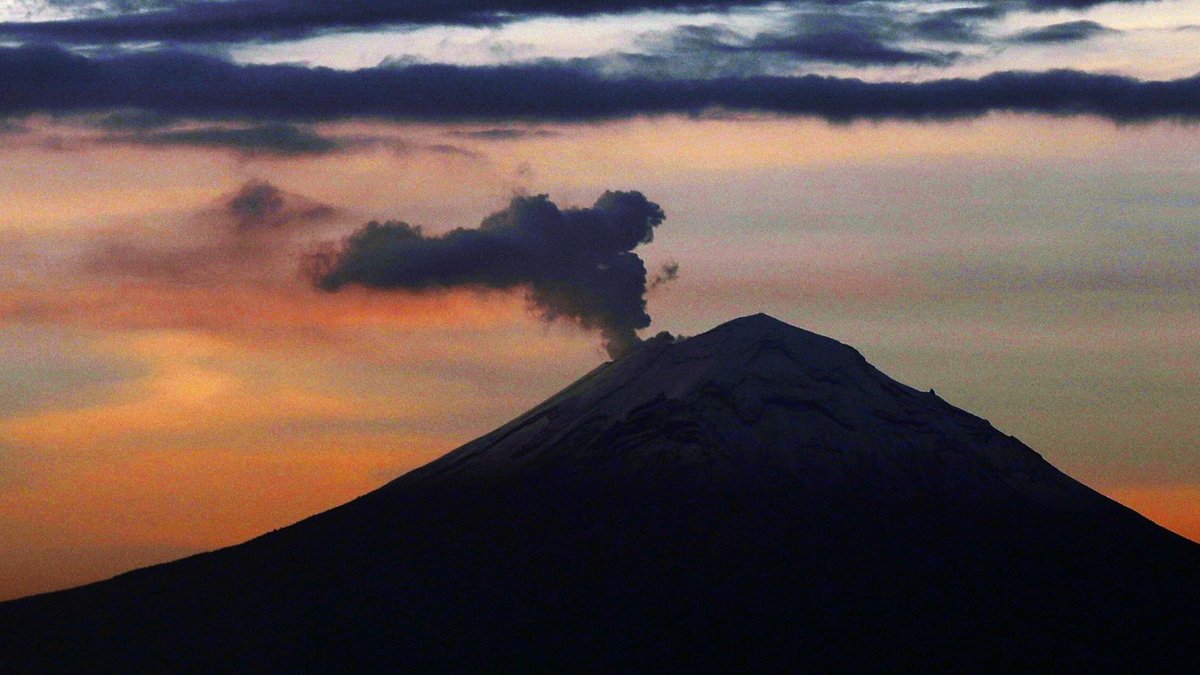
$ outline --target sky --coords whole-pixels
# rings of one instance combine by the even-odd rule
[[[0,599],[52,590],[241,541],[345,502],[500,425],[658,330],[686,336],[758,311],[851,344],[884,372],[985,418],[1079,480],[1195,541],[1200,531],[1200,0],[750,1],[724,0],[350,0],[12,0],[0,3],[0,555]]]

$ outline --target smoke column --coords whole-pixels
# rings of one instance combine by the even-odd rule
[[[310,255],[305,265],[317,289],[333,292],[349,284],[373,288],[425,292],[461,287],[500,289],[524,288],[531,304],[545,320],[571,319],[586,329],[600,331],[610,357],[618,358],[640,343],[636,332],[652,322],[646,311],[647,272],[643,261],[632,249],[653,239],[654,229],[666,218],[662,209],[639,192],[605,192],[591,207],[560,209],[545,195],[514,197],[507,208],[485,218],[477,229],[459,228],[437,236],[426,235],[420,227],[397,221],[369,222],[335,247]]]

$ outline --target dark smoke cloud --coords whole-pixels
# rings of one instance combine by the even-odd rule
[[[563,64],[486,67],[431,65],[341,71],[292,65],[239,65],[218,59],[173,51],[127,54],[106,58],[88,58],[49,47],[0,48],[0,118],[32,113],[80,113],[132,108],[195,119],[251,119],[278,123],[363,117],[441,122],[494,120],[515,121],[585,121],[658,114],[702,114],[711,110],[757,112],[812,116],[838,122],[890,119],[931,120],[982,116],[996,111],[1059,115],[1093,115],[1120,122],[1200,119],[1200,76],[1166,81],[1144,81],[1128,77],[1061,70],[1042,72],[999,72],[977,79],[956,78],[918,82],[868,82],[857,79],[816,76],[774,77],[759,76],[704,79],[607,78]]]
[[[259,228],[266,224],[273,224],[277,217],[284,209],[284,196],[281,190],[266,181],[253,180],[243,185],[227,202],[226,209],[237,224],[237,229],[243,231]]]
[[[306,264],[317,288],[333,292],[348,284],[420,292],[460,287],[498,289],[526,288],[531,305],[547,320],[570,319],[587,329],[600,330],[610,356],[617,358],[641,342],[635,332],[651,324],[646,309],[647,273],[642,259],[631,250],[652,240],[655,227],[665,219],[662,209],[638,192],[605,192],[591,208],[560,209],[544,195],[514,197],[508,208],[485,218],[478,229],[456,229],[439,236],[426,235],[420,228],[398,221],[370,222],[332,250],[311,255]]]
[[[335,208],[280,189],[267,181],[251,180],[241,186],[238,191],[226,199],[218,213],[233,223],[239,232],[250,232],[260,230],[276,230],[291,225],[299,225],[323,221],[338,215]]]

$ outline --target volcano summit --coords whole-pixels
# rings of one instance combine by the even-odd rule
[[[986,421],[886,377],[851,347],[761,315],[739,318],[691,339],[653,338],[623,358],[605,364],[516,420],[357,500],[241,545],[138,571],[84,587],[0,604],[0,661],[17,670],[50,671],[674,670],[999,671],[1200,671],[1195,635],[1200,613],[1200,549],[1070,478]]]

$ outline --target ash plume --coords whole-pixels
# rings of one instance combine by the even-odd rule
[[[507,208],[485,218],[477,229],[458,228],[441,235],[426,235],[420,227],[397,221],[369,222],[339,244],[309,256],[305,265],[316,288],[331,292],[350,284],[374,288],[427,292],[454,288],[525,289],[530,305],[546,320],[566,319],[602,334],[607,353],[615,359],[642,342],[635,332],[652,322],[646,311],[647,272],[643,261],[632,249],[653,239],[654,228],[666,218],[662,209],[639,192],[610,192],[605,192],[591,207],[559,209],[546,195],[514,197]]]
[[[650,280],[648,288],[652,290],[673,281],[678,278],[679,266],[677,262],[672,261],[662,265],[659,272]]]
[[[302,235],[310,228],[330,222],[340,216],[337,208],[278,187],[264,180],[251,179],[209,207],[191,214],[179,222],[169,222],[156,229],[148,228],[138,231],[120,230],[90,239],[80,260],[82,270],[89,274],[120,278],[153,279],[197,284],[211,282],[228,275],[244,278],[247,274],[267,272],[285,263],[292,264]]]

